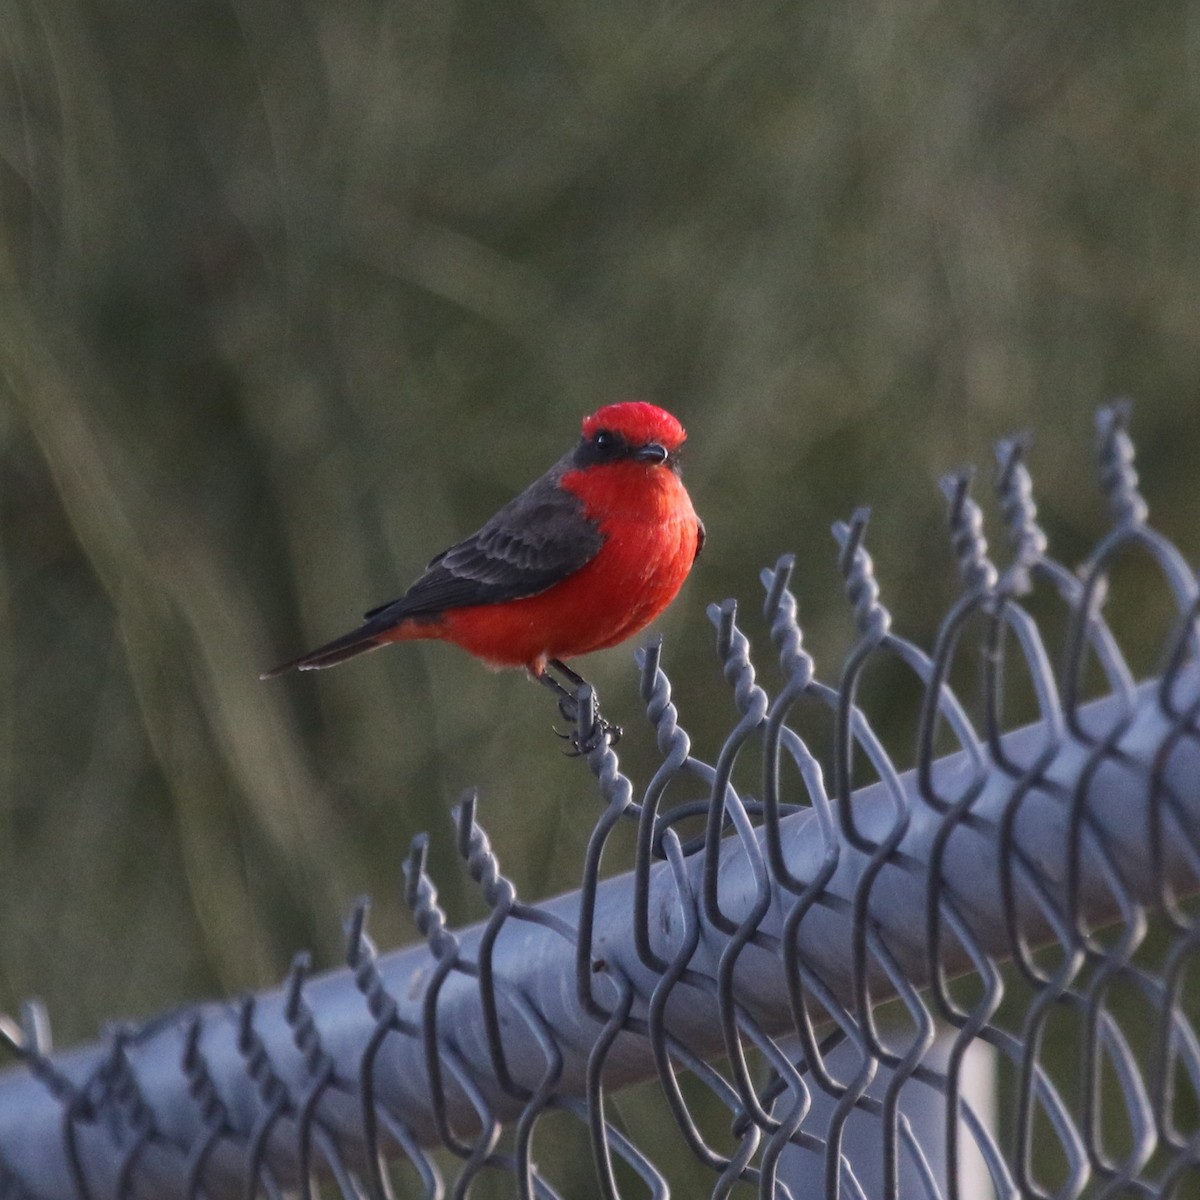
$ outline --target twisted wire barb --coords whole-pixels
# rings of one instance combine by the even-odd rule
[[[467,1196],[486,1174],[506,1176],[523,1199],[555,1200],[578,1192],[579,1164],[556,1152],[550,1113],[588,1139],[594,1192],[606,1198],[684,1193],[886,1200],[1180,1195],[1200,1174],[1200,1045],[1189,983],[1200,940],[1192,897],[1200,888],[1200,587],[1180,552],[1152,527],[1137,475],[1126,401],[1097,414],[1098,477],[1112,523],[1077,574],[1052,558],[1037,512],[1024,437],[998,444],[995,490],[1010,557],[993,562],[969,470],[944,478],[948,539],[961,584],[928,652],[896,632],[868,551],[866,509],[833,527],[856,639],[835,687],[822,682],[802,637],[790,555],[762,573],[763,614],[783,682],[773,696],[759,680],[734,600],[709,609],[735,724],[712,764],[697,757],[678,717],[659,642],[638,651],[642,695],[660,762],[641,794],[624,774],[588,687],[580,689],[571,741],[593,775],[602,804],[586,849],[579,892],[536,905],[521,901],[491,847],[472,792],[454,810],[456,849],[489,908],[483,923],[452,931],[427,867],[428,836],[413,840],[403,888],[424,942],[381,955],[368,937],[366,900],[349,917],[345,969],[318,975],[300,954],[280,990],[111,1029],[98,1045],[55,1054],[43,1010],[30,1004],[19,1022],[0,1017],[0,1040],[17,1062],[0,1076],[0,1200],[267,1197]],[[1116,567],[1131,553],[1148,558],[1176,606],[1159,679],[1136,683],[1106,614]],[[889,753],[859,695],[862,678],[887,659],[919,688],[910,771]],[[613,1114],[614,1090],[655,1078],[665,1119],[686,1148],[691,1173],[661,1147],[660,1132],[630,1127]],[[996,1120],[970,1083],[983,1047],[1013,1099],[1011,1128]],[[636,825],[633,872],[603,879],[609,839],[626,821]],[[1061,647],[1050,646],[1036,614],[1048,598],[1067,618]],[[1020,701],[1035,722],[1013,731],[1005,714]],[[1086,701],[1095,664],[1108,693]],[[799,719],[829,735],[799,736]]]

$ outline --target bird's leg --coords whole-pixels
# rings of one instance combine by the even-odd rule
[[[579,689],[585,686],[591,686],[584,678],[560,660],[552,659],[547,662],[547,668],[552,668],[574,685],[574,692],[570,693],[571,701],[571,712],[563,708],[560,700],[560,710],[567,719],[577,719],[576,701]],[[616,745],[623,733],[621,727],[604,719],[599,713],[598,698],[596,696],[596,722],[601,733],[607,737],[610,745]]]
[[[546,666],[553,668],[578,688],[587,682],[584,678],[577,673],[560,660],[556,659],[549,659]]]
[[[565,719],[573,722],[576,718],[576,694],[564,686],[545,669],[539,673],[529,672],[532,678],[550,689],[557,696],[559,709]]]
[[[539,673],[530,672],[531,677],[550,689],[557,696],[559,710],[562,715],[573,727],[570,733],[565,733],[552,726],[553,732],[559,737],[571,743],[572,749],[567,752],[569,756],[576,757],[589,752],[605,737],[606,732],[598,719],[591,734],[585,738],[581,738],[578,728],[578,701],[576,693],[571,691],[550,674],[547,669]]]
[[[584,678],[557,659],[550,659],[541,673],[534,676],[537,680],[552,690],[558,698],[559,709],[564,718],[573,723],[578,720],[578,690],[588,684]],[[581,744],[578,731],[559,735],[573,743],[575,755],[585,753],[599,745],[601,740],[606,740],[609,745],[616,745],[623,733],[620,726],[610,723],[601,716],[597,708],[593,734]],[[565,686],[549,672],[551,668],[563,676],[573,686],[573,690]]]

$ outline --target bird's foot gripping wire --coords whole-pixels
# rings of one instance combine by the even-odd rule
[[[570,743],[570,747],[566,752],[569,757],[578,757],[590,753],[603,744],[616,745],[623,733],[622,727],[603,718],[596,710],[594,693],[589,685],[584,685],[587,693],[569,701],[560,699],[560,711],[567,720],[576,724],[570,732],[554,731],[560,738]]]
[[[545,671],[534,677],[553,691],[558,698],[559,712],[575,727],[569,732],[553,731],[571,744],[567,756],[576,757],[590,753],[602,744],[615,745],[621,738],[623,731],[620,726],[608,721],[600,715],[595,691],[584,679],[558,660],[550,660]],[[549,673],[549,668],[553,668],[573,686],[573,691]]]

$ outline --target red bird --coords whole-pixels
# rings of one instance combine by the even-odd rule
[[[549,674],[551,668],[577,688],[585,682],[564,661],[620,643],[646,626],[673,601],[703,545],[705,530],[681,481],[679,459],[686,432],[674,416],[650,403],[633,401],[606,406],[583,421],[581,441],[544,475],[497,512],[480,530],[437,556],[403,596],[368,612],[361,627],[263,675],[266,679],[295,668],[306,670],[325,668],[393,642],[435,638],[457,644],[493,668],[522,667],[557,693],[570,719],[576,694]],[[602,721],[601,727],[614,736],[619,732]]]

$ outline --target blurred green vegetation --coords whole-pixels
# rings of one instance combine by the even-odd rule
[[[1030,427],[1041,510],[1061,556],[1073,561],[1104,524],[1091,466],[1093,405],[1120,392],[1135,395],[1140,461],[1157,522],[1194,557],[1200,512],[1200,7],[1171,2],[1022,4],[717,3],[272,3],[256,0],[15,0],[0,10],[0,1009],[42,995],[64,1042],[90,1035],[101,1020],[274,982],[303,945],[325,966],[340,960],[340,921],[357,893],[375,894],[374,930],[384,946],[413,937],[398,900],[399,865],[413,833],[434,831],[433,867],[455,920],[480,912],[453,863],[448,810],[466,786],[481,786],[481,815],[508,871],[528,898],[573,886],[598,802],[586,768],[559,755],[550,700],[515,673],[493,676],[447,646],[403,646],[326,673],[259,683],[258,671],[347,629],[553,461],[577,437],[580,415],[616,397],[645,396],[677,412],[691,433],[685,476],[710,533],[706,554],[661,629],[684,723],[710,758],[733,721],[704,606],[733,594],[761,645],[759,568],[793,550],[808,645],[831,680],[851,635],[828,527],[861,502],[875,506],[870,546],[900,628],[926,642],[956,584],[935,478],[968,459],[990,468],[992,438]],[[640,720],[631,647],[583,663],[626,735],[622,761],[637,782],[654,768],[654,744]],[[1152,667],[1157,645],[1134,608],[1128,632],[1140,669]]]

